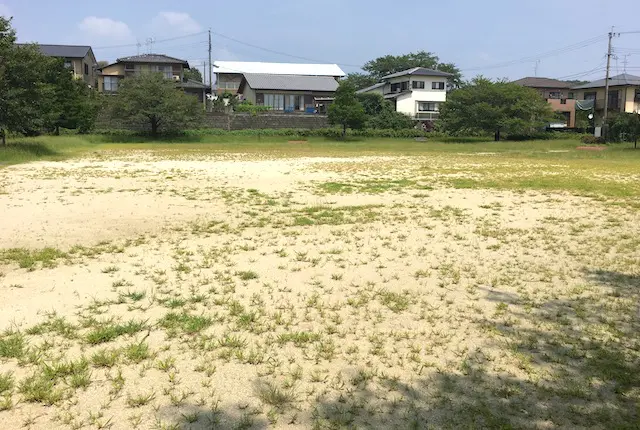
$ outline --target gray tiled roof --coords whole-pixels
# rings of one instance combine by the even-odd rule
[[[209,86],[204,84],[204,83],[190,79],[186,81],[179,82],[178,85],[183,88],[202,89],[210,88],[209,87]]]
[[[120,58],[117,59],[117,62],[140,63],[157,63],[182,64],[189,68],[187,61],[161,54],[145,54],[133,56]]]
[[[388,79],[396,77],[412,75],[429,76],[447,77],[451,77],[452,74],[436,70],[429,69],[420,67],[416,67],[411,69],[410,69],[388,75],[383,77],[382,79]]]
[[[572,86],[568,82],[555,79],[546,78],[540,77],[526,77],[512,82],[518,84],[522,86],[534,88],[550,88],[567,89]]]
[[[75,58],[84,58],[91,49],[91,46],[67,45],[55,45],[39,44],[38,46],[43,55],[54,57]]]
[[[626,73],[615,76],[609,78],[609,86],[627,86],[629,85],[640,86],[640,76],[631,75]],[[596,88],[605,87],[606,80],[604,78],[599,80],[593,81],[586,84],[573,87],[573,89],[581,89]]]
[[[378,88],[383,87],[387,84],[383,82],[380,83],[377,83],[371,86],[361,89],[357,91],[358,94],[365,93],[374,90]]]
[[[290,75],[256,74],[245,73],[244,77],[249,86],[253,89],[270,90],[305,91],[335,92],[339,85],[335,78],[328,76],[312,76]]]

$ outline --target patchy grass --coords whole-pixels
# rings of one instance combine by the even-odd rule
[[[57,264],[57,260],[68,257],[68,254],[54,248],[47,247],[39,250],[31,250],[23,248],[13,248],[4,250],[0,250],[0,261],[7,263],[16,263],[20,268],[24,268],[30,270],[34,270],[39,266],[46,268],[54,268]]]
[[[93,345],[109,342],[123,335],[133,335],[147,328],[146,322],[141,321],[131,320],[123,324],[117,324],[110,322],[99,324],[90,331],[85,337],[86,342]]]

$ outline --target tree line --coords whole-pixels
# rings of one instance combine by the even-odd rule
[[[6,145],[7,133],[12,132],[28,135],[37,133],[43,130],[57,132],[61,128],[71,128],[86,132],[91,128],[99,108],[96,94],[84,82],[74,79],[72,72],[64,66],[64,60],[44,56],[35,44],[16,45],[16,33],[11,24],[11,20],[0,16],[0,137],[2,144]]]

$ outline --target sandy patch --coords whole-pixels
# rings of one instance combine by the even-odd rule
[[[638,395],[632,366],[638,362],[637,278],[639,269],[638,228],[632,209],[559,193],[450,189],[424,173],[424,166],[445,170],[465,166],[441,157],[392,157],[257,159],[244,156],[189,156],[174,158],[158,153],[102,155],[63,163],[37,163],[1,169],[3,227],[0,231],[0,249],[28,248],[0,264],[0,360],[7,387],[0,396],[0,428],[232,428],[488,428],[510,425],[517,428],[589,427],[595,422],[615,429],[633,418]],[[54,258],[30,252],[47,246],[58,248]]]

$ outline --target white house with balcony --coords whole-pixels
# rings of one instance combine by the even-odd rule
[[[358,93],[377,93],[393,103],[396,111],[403,113],[416,120],[427,121],[438,120],[440,105],[446,101],[448,79],[453,75],[435,70],[419,67],[414,68],[384,76],[380,82],[370,87],[359,90]]]

